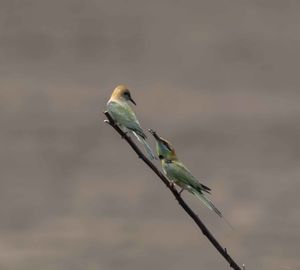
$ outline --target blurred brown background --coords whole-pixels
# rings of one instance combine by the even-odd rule
[[[300,53],[300,2],[290,0],[173,1],[19,0],[0,0],[0,143],[1,147],[0,158],[0,268],[12,270],[131,269],[229,269],[228,265],[198,230],[160,181],[136,156],[112,129],[103,123],[102,112],[113,88],[121,82],[127,85],[138,105],[135,109],[144,128],[153,128],[174,144],[180,157],[199,178],[213,189],[212,198],[236,229],[232,230],[199,202],[187,194],[183,195],[215,235],[240,264],[245,263],[248,269],[300,269],[300,213],[299,209],[300,169],[300,106]]]

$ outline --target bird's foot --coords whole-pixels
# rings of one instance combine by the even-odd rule
[[[170,187],[174,189],[176,189],[175,186],[175,185],[174,181],[170,181],[169,184]]]
[[[128,137],[129,132],[127,131],[122,130],[124,134],[122,135],[122,139],[125,139],[125,137]]]

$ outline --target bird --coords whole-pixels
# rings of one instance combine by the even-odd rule
[[[170,142],[160,137],[156,132],[149,128],[149,131],[154,137],[156,141],[156,150],[158,157],[161,161],[162,169],[164,173],[174,186],[174,183],[181,188],[180,195],[184,189],[188,191],[202,201],[207,208],[216,213],[219,217],[224,218],[221,212],[206,196],[206,194],[211,194],[211,189],[207,186],[203,184],[198,181],[181,161],[179,161],[174,148]],[[224,220],[232,227],[226,219]]]
[[[151,160],[155,159],[155,156],[150,146],[146,141],[147,138],[133,110],[130,106],[128,102],[131,101],[135,106],[136,103],[131,96],[131,93],[125,85],[118,85],[113,91],[111,96],[107,104],[107,108],[108,112],[113,119],[125,133],[133,133],[139,141],[143,144],[146,151],[148,155]]]

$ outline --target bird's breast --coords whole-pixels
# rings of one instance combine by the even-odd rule
[[[173,172],[172,174],[173,168],[173,167],[171,162],[168,162],[164,161],[163,164],[163,170],[168,177],[168,178],[172,179],[173,177]]]

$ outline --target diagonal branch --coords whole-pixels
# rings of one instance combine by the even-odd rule
[[[220,244],[210,232],[204,224],[191,208],[187,204],[183,199],[176,189],[162,173],[156,167],[141,151],[129,136],[126,135],[114,121],[108,112],[104,112],[108,120],[103,120],[111,126],[120,134],[122,138],[126,140],[127,142],[136,153],[152,170],[163,182],[173,194],[176,199],[180,205],[185,211],[194,221],[202,232],[208,239],[212,244],[225,259],[234,270],[243,270],[232,258],[228,253],[226,248],[223,248]]]

